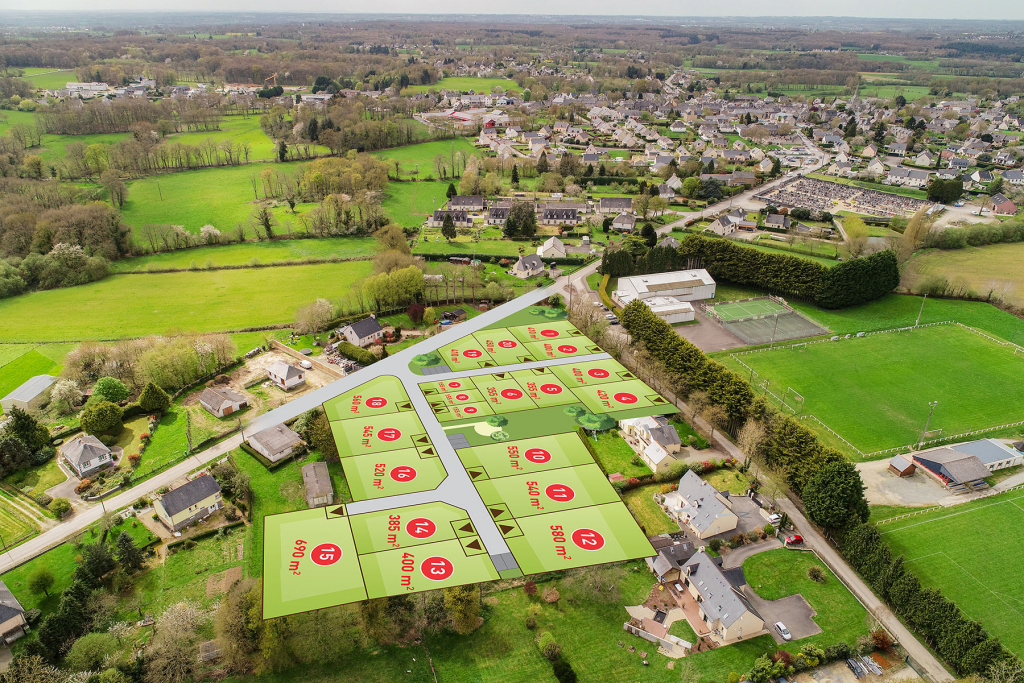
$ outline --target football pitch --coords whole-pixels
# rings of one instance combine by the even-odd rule
[[[907,566],[920,578],[923,587],[939,589],[959,606],[967,616],[978,621],[1010,651],[1019,656],[1024,655],[1024,632],[1019,628],[1024,621],[1024,582],[1020,581],[1019,567],[1024,555],[1024,535],[1013,531],[1024,525],[1024,491],[1019,490],[878,526],[882,536],[892,547],[895,555],[904,554]],[[1001,528],[1011,531],[1003,535],[995,531]],[[992,544],[984,541],[991,534]]]
[[[862,452],[851,456],[870,457],[872,452],[914,444],[921,438],[929,412],[929,402],[938,401],[929,425],[929,437],[939,438],[1016,422],[1024,419],[1024,393],[1019,390],[1019,379],[1024,376],[1024,355],[959,325],[947,324],[822,343],[798,344],[769,351],[734,354],[721,358],[727,366],[748,378],[753,370],[752,383],[761,394],[766,388],[795,411],[816,417]],[[820,431],[820,425],[809,419],[802,423]],[[794,391],[805,399],[800,406]]]

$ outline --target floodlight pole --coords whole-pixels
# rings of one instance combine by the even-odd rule
[[[772,335],[770,344],[770,348],[773,348],[774,342],[774,338],[777,332],[777,328],[779,317],[778,312],[775,316],[775,324]]]
[[[928,403],[930,408],[928,418],[927,418],[925,427],[918,445],[918,451],[922,447],[930,424],[930,420],[932,416],[934,409],[938,402],[939,401],[932,401]]]
[[[927,292],[924,296],[919,312],[919,314],[915,323],[915,327],[919,326],[920,320],[923,313],[923,309],[927,296]]]

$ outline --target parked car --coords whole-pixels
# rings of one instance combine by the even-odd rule
[[[775,622],[774,626],[776,630],[781,636],[785,641],[790,641],[792,637],[790,632],[781,621],[777,621],[779,622]]]
[[[794,534],[786,537],[785,542],[786,545],[798,545],[803,544],[802,536]]]
[[[773,526],[777,526],[782,519],[782,515],[778,513],[770,514],[767,519],[768,523],[772,524]]]
[[[610,325],[616,325],[620,324],[620,320],[616,317],[609,320]]]

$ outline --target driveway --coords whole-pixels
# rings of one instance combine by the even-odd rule
[[[800,594],[792,595],[771,601],[761,598],[756,592],[756,587],[749,584],[742,587],[744,593],[754,608],[764,620],[766,629],[771,633],[776,642],[781,645],[785,642],[774,626],[775,621],[781,621],[790,632],[794,641],[823,632],[813,618],[817,614]]]
[[[865,495],[870,505],[889,505],[913,507],[918,506],[948,505],[954,502],[964,502],[979,494],[952,495],[946,489],[928,475],[919,472],[907,477],[898,477],[888,470],[888,458],[880,460],[856,464],[866,488]]]
[[[698,324],[687,324],[674,327],[677,334],[690,342],[706,353],[747,346],[748,344],[729,332],[720,324],[698,313],[695,319]]]
[[[731,550],[722,554],[723,561],[722,568],[727,569],[741,567],[745,560],[750,557],[759,553],[783,547],[782,542],[776,538],[770,538],[764,541],[752,544],[747,544]]]
[[[768,521],[761,514],[759,507],[752,499],[746,496],[734,495],[730,497],[733,512],[737,515],[738,521],[736,529],[717,536],[723,540],[727,540],[738,533],[746,533],[752,530],[761,530]]]

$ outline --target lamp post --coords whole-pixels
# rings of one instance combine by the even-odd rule
[[[918,445],[918,449],[919,451],[925,439],[933,412],[935,407],[938,403],[938,401],[932,401],[928,404],[930,409],[929,412],[925,427]]]

